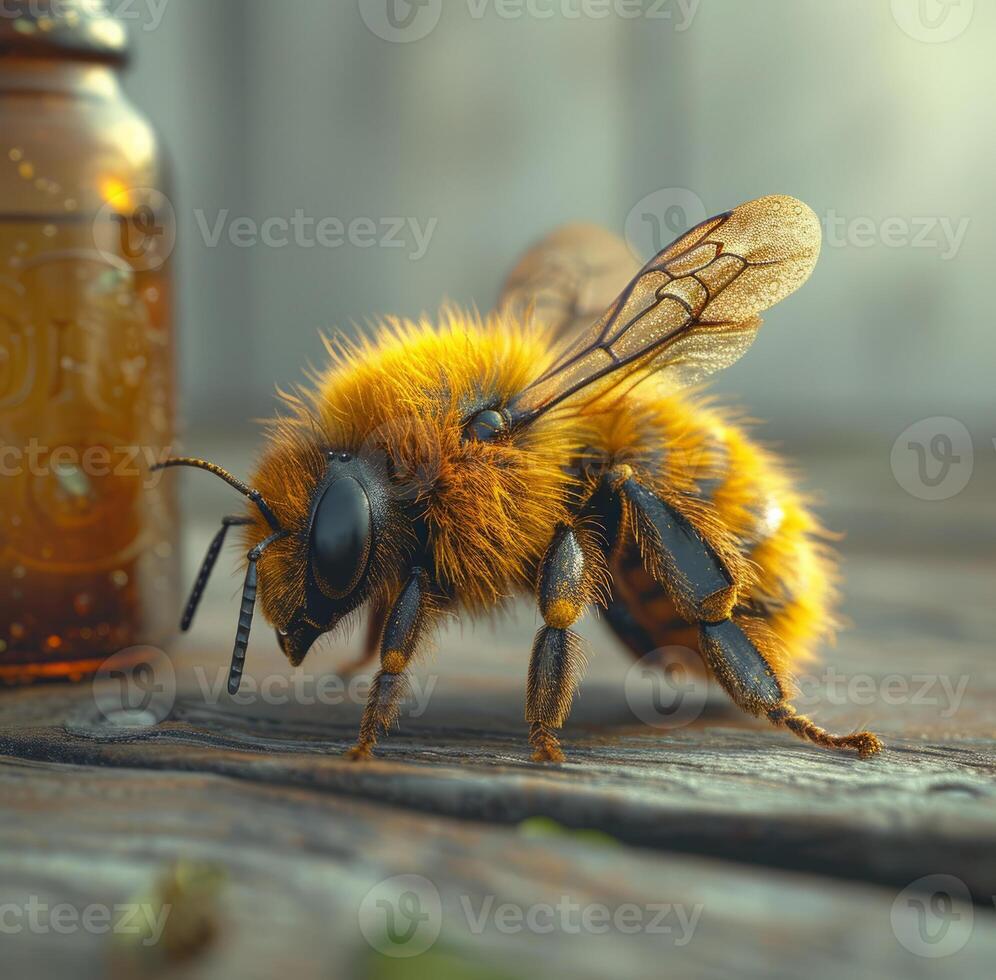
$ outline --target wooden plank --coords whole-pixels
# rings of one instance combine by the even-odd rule
[[[451,817],[512,824],[539,813],[571,826],[603,830],[629,843],[902,886],[939,868],[963,878],[980,902],[996,893],[996,744],[981,738],[942,741],[893,738],[885,754],[868,762],[805,745],[780,732],[758,726],[736,730],[697,723],[666,736],[633,729],[632,720],[620,729],[580,722],[569,730],[570,763],[554,767],[530,764],[521,731],[492,719],[486,728],[469,716],[464,699],[432,703],[433,713],[409,721],[384,743],[380,760],[358,765],[341,758],[355,731],[355,719],[330,719],[323,704],[277,716],[248,712],[238,706],[177,701],[170,722],[147,729],[117,731],[82,693],[41,726],[36,704],[27,707],[36,724],[0,729],[0,755],[41,761],[147,769],[209,772],[253,781],[352,796]],[[19,700],[50,699],[26,693]]]
[[[829,977],[857,971],[870,976],[933,977],[938,963],[920,955],[902,908],[896,918],[896,890],[815,880],[805,875],[757,872],[708,860],[647,853],[580,836],[433,818],[327,794],[200,773],[144,772],[9,762],[0,766],[2,877],[0,903],[24,901],[116,904],[142,899],[157,875],[176,858],[221,864],[227,873],[217,901],[209,907],[218,938],[184,965],[183,977],[273,978],[291,972],[301,980],[346,976],[397,977],[405,964],[385,957],[367,897],[393,894],[381,882],[398,874],[417,875],[429,882],[425,908],[432,913],[433,890],[438,893],[442,932],[416,965],[420,976],[535,977],[539,960],[547,977],[653,976],[661,973],[697,977]],[[4,937],[5,966],[29,968],[32,978],[97,979],[111,965],[117,976],[147,975],[159,964],[151,952],[125,957],[108,938],[79,933],[61,937],[27,933]],[[983,976],[996,951],[992,914],[956,903],[952,910],[973,920],[966,944],[943,960],[946,976]],[[603,925],[601,907],[612,917],[624,906],[626,933]],[[530,909],[541,932],[529,930],[523,917]]]

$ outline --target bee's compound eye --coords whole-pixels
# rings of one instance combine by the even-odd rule
[[[494,440],[507,432],[507,423],[505,417],[496,410],[489,409],[478,412],[467,424],[464,429],[464,441],[474,440],[485,442]]]
[[[351,477],[342,477],[329,485],[316,506],[311,530],[310,551],[312,568],[321,591],[330,597],[341,598],[350,594],[360,582],[368,564],[371,548],[372,527],[371,506],[365,490],[357,480]]]

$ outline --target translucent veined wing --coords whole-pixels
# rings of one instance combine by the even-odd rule
[[[665,372],[678,383],[688,383],[733,363],[749,347],[761,323],[759,313],[791,293],[808,278],[820,253],[821,231],[817,217],[805,204],[786,196],[769,196],[745,203],[731,211],[702,222],[648,262],[598,321],[565,348],[552,367],[514,398],[509,408],[515,422],[528,421],[585,389],[604,381],[610,386],[638,372]]]
[[[529,316],[543,327],[551,345],[571,341],[598,319],[617,294],[620,284],[636,275],[639,265],[625,241],[619,236],[597,225],[576,223],[561,226],[530,247],[519,259],[507,277],[498,302],[499,311],[521,321]]]

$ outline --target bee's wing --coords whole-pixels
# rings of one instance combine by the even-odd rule
[[[761,323],[759,313],[794,291],[810,275],[820,251],[821,229],[815,214],[805,205],[790,197],[770,196],[743,204],[731,211],[702,222],[648,262],[597,322],[565,348],[552,367],[514,398],[509,408],[517,421],[527,421],[604,378],[612,384],[637,372],[666,374],[677,382],[688,383],[733,363],[749,347]]]
[[[543,327],[551,346],[572,340],[599,317],[616,295],[620,283],[629,280],[638,270],[638,263],[624,240],[606,229],[593,224],[575,223],[559,227],[527,250],[516,263],[504,283],[498,305],[498,311],[521,320],[528,316]]]

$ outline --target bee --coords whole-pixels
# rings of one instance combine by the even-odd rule
[[[386,319],[372,337],[327,342],[330,364],[284,397],[284,410],[269,424],[251,486],[206,460],[182,457],[158,465],[206,468],[248,498],[246,512],[224,518],[195,583],[180,626],[188,629],[229,527],[240,527],[248,555],[228,688],[238,691],[257,597],[290,664],[299,665],[317,639],[369,606],[368,652],[380,657],[351,757],[364,760],[397,718],[410,665],[447,613],[482,614],[525,592],[534,595],[543,620],[532,645],[526,687],[528,737],[534,761],[564,761],[559,738],[585,666],[585,651],[574,626],[587,608],[601,608],[610,627],[634,655],[683,643],[740,708],[822,746],[875,755],[882,744],[870,731],[833,735],[793,709],[792,671],[832,629],[835,568],[825,533],[782,463],[750,438],[736,418],[707,401],[697,382],[741,357],[759,331],[760,314],[806,281],[820,253],[821,226],[811,209],[790,197],[769,195],[702,222],[651,259],[593,323],[575,308],[566,316],[542,315],[543,303],[506,303],[488,317],[445,308],[437,322]],[[580,267],[575,278],[583,283],[593,270]]]

